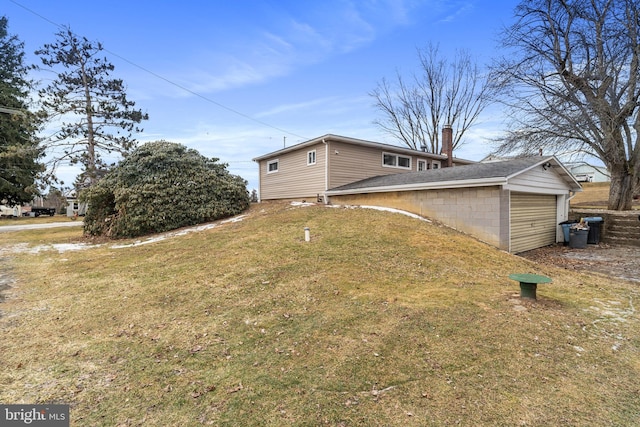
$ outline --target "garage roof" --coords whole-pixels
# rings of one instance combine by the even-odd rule
[[[328,190],[327,195],[352,194],[366,192],[406,191],[428,189],[471,187],[507,184],[510,179],[536,167],[552,168],[562,179],[566,181],[572,191],[581,191],[581,186],[561,163],[558,159],[553,156],[543,157],[537,156],[501,161],[474,164],[416,172],[403,173],[373,177]]]

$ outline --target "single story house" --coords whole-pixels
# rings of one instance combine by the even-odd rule
[[[467,165],[475,162],[453,158],[450,148],[451,144],[443,130],[443,149],[446,154],[435,154],[398,146],[329,134],[257,157],[252,160],[259,164],[259,196],[261,201],[282,199],[325,201],[325,194],[330,189],[371,177],[409,172],[424,171],[452,166]]]
[[[569,199],[577,192],[582,191],[580,184],[556,157],[536,156],[495,162],[470,164],[462,166],[373,177],[332,188],[324,193],[328,203],[344,205],[370,205],[397,208],[436,220],[511,253],[518,253],[563,241],[563,234],[559,223],[568,219]]]

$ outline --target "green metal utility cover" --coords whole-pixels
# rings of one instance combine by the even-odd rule
[[[520,273],[518,274],[513,274],[509,275],[510,279],[520,282],[521,293],[520,294],[521,298],[536,299],[536,294],[537,284],[550,283],[552,282],[552,279],[548,277],[540,275],[524,273]]]
[[[520,282],[539,284],[547,283],[551,283],[552,279],[548,277],[540,275],[534,274],[525,274],[519,273],[517,274],[513,274],[509,275],[509,278]]]

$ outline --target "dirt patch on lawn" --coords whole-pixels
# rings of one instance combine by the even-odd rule
[[[612,277],[636,282],[640,284],[640,247],[611,246],[606,244],[589,245],[584,249],[573,249],[560,244],[528,251],[518,255],[539,263],[553,265],[572,270],[584,272],[597,272]]]

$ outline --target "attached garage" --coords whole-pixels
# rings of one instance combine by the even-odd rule
[[[557,218],[557,196],[540,194],[511,192],[510,209],[510,252],[517,253],[553,244],[556,242]]]
[[[563,239],[562,232],[558,224],[568,218],[568,206],[571,195],[581,190],[580,185],[560,162],[554,157],[541,157],[537,156],[504,161],[474,164],[433,170],[374,177],[329,190],[326,194],[330,204],[383,206],[405,210],[425,217],[434,219],[506,251],[517,253],[552,244]]]

